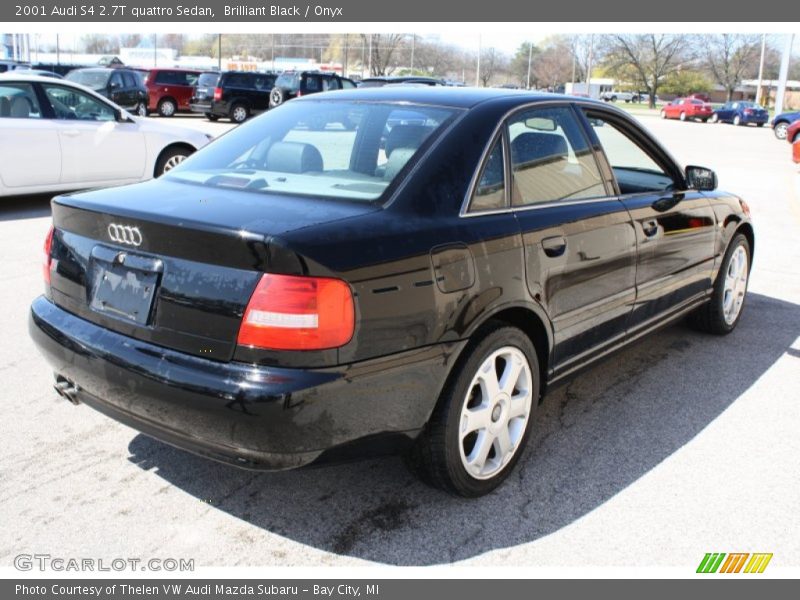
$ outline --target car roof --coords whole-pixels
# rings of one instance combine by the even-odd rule
[[[395,102],[417,104],[430,104],[462,108],[469,108],[486,101],[498,99],[518,99],[520,104],[542,101],[562,100],[568,102],[575,102],[576,98],[572,96],[522,90],[491,88],[437,86],[410,86],[400,85],[340,90],[326,94],[315,94],[300,98],[297,101],[342,100],[356,101]],[[604,105],[598,101],[598,105]]]
[[[39,82],[51,84],[56,82],[54,78],[49,76],[37,75],[30,74],[26,75],[18,74],[20,71],[13,71],[7,72],[0,74],[1,79],[7,82],[11,80],[19,82]],[[57,80],[57,83],[83,88],[74,82],[65,79]]]

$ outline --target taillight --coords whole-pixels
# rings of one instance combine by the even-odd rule
[[[237,344],[267,349],[290,350],[319,350],[339,347],[350,341],[354,332],[354,306],[351,290],[345,282],[338,279],[265,274],[260,280],[247,306],[237,340]]]
[[[45,239],[44,246],[43,262],[42,264],[44,281],[48,287],[51,281],[51,272],[52,260],[51,253],[54,230],[53,226],[51,226]]]
[[[749,114],[748,115],[753,113],[753,110],[751,109],[745,109],[744,112],[745,114]]]
[[[303,92],[300,90],[299,89],[296,95],[296,97],[300,97],[303,96]]]
[[[215,87],[214,92],[213,99],[216,101],[220,101],[222,98],[222,88],[218,87]]]

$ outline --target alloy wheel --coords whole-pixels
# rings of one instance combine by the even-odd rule
[[[748,260],[747,253],[744,246],[740,245],[732,253],[726,270],[723,291],[722,304],[723,314],[725,321],[728,325],[732,325],[736,320],[741,310],[746,292],[748,279]]]
[[[235,122],[240,123],[246,120],[247,116],[247,111],[243,106],[238,106],[233,109],[232,117]]]
[[[184,161],[188,157],[185,155],[177,154],[170,157],[164,164],[163,172],[165,173],[177,166]]]
[[[533,398],[531,369],[525,354],[516,347],[506,346],[495,351],[485,359],[474,376],[463,401],[459,424],[459,449],[462,465],[470,476],[476,479],[485,480],[497,475],[513,458],[520,446],[531,412]]]

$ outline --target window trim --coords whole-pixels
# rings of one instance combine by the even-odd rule
[[[482,156],[482,162],[476,172],[475,184],[470,195],[467,207],[467,213],[471,215],[494,214],[508,210],[511,206],[510,202],[511,198],[510,193],[510,175],[509,150],[507,129],[503,128],[493,136],[489,151]],[[480,181],[485,171],[488,166],[491,155],[499,143],[502,150],[503,180],[503,208],[476,210],[471,209]]]

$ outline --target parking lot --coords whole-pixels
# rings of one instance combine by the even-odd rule
[[[154,441],[87,408],[73,406],[54,394],[51,373],[27,336],[27,305],[42,290],[41,253],[50,218],[47,197],[1,199],[0,236],[4,264],[0,268],[0,321],[5,342],[0,349],[5,422],[0,447],[2,530],[0,534],[0,566],[10,567],[16,554],[33,553],[78,557],[192,557],[198,566],[323,565],[433,565],[454,562],[523,567],[648,566],[677,567],[677,574],[691,575],[706,552],[772,552],[771,570],[800,566],[800,529],[797,517],[800,486],[800,173],[791,160],[789,143],[775,139],[770,129],[671,121],[640,117],[682,163],[715,168],[721,188],[742,195],[750,205],[756,229],[755,260],[745,312],[736,332],[725,338],[699,334],[679,323],[624,351],[546,398],[540,420],[515,474],[493,494],[477,500],[456,499],[421,485],[395,457],[293,472],[256,474],[213,463]],[[232,125],[182,115],[171,121],[219,135]]]

